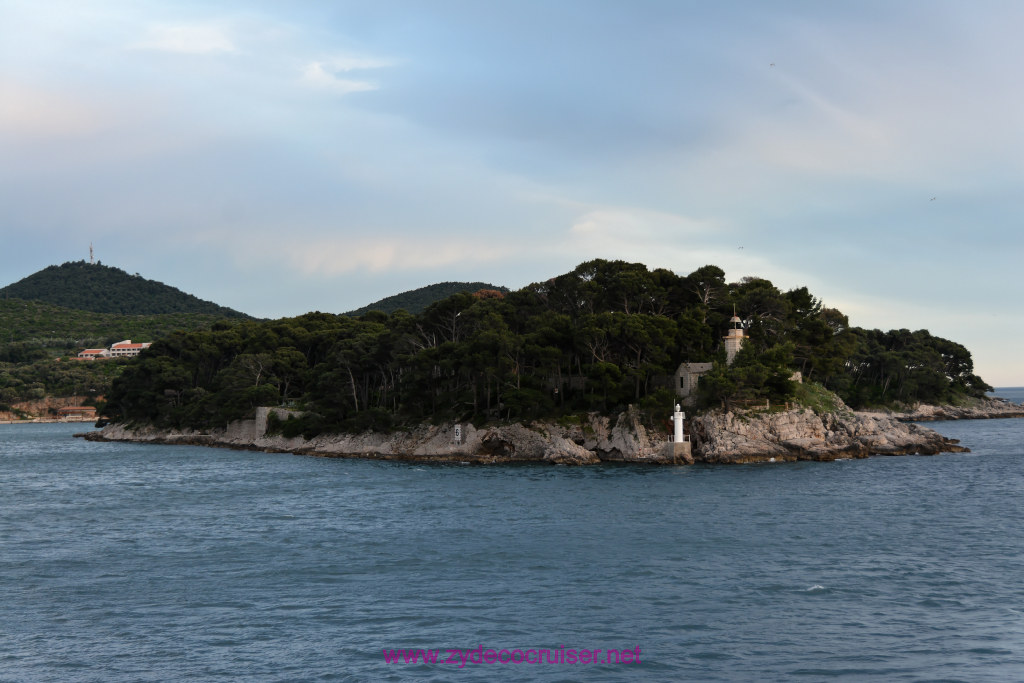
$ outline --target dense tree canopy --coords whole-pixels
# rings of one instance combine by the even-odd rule
[[[13,404],[41,399],[48,396],[79,396],[89,403],[96,403],[108,391],[113,380],[131,362],[127,359],[115,359],[98,362],[78,362],[47,358],[26,363],[0,363],[0,410],[8,410]]]
[[[112,380],[126,364],[115,359],[96,362],[78,362],[73,359],[83,348],[105,348],[116,342],[126,339],[149,342],[168,335],[177,330],[208,330],[221,316],[209,314],[182,313],[147,315],[122,315],[69,309],[42,302],[16,299],[0,299],[0,407],[50,396],[103,396],[108,392]]]
[[[286,405],[304,409],[306,417],[283,425],[289,433],[395,427],[431,419],[489,420],[546,417],[587,410],[613,413],[632,403],[664,413],[674,400],[672,375],[682,361],[715,363],[700,385],[704,404],[792,397],[794,371],[835,391],[854,406],[897,401],[947,401],[962,395],[981,395],[988,387],[974,374],[970,354],[961,345],[920,332],[851,329],[843,313],[825,307],[804,288],[783,292],[761,277],[726,284],[723,270],[708,265],[686,276],[621,261],[594,260],[568,273],[502,296],[462,293],[434,302],[420,314],[371,312],[359,317],[315,313],[269,322],[218,323],[209,331],[173,334],[157,342],[124,372],[111,392],[107,413],[115,419],[172,426],[210,427],[249,415],[259,405]],[[727,367],[721,341],[734,311],[742,318],[749,338],[733,364]]]

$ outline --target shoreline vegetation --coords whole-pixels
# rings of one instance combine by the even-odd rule
[[[193,445],[327,457],[439,463],[481,464],[540,463],[578,465],[610,463],[683,464],[707,463],[730,464],[808,460],[825,461],[873,456],[969,452],[969,448],[915,422],[922,421],[1024,417],[1024,405],[987,397],[962,406],[917,406],[907,411],[853,411],[841,404],[835,411],[819,413],[803,406],[779,411],[711,411],[686,421],[693,453],[682,455],[673,448],[667,432],[646,428],[632,407],[614,419],[591,414],[574,421],[550,421],[514,422],[477,428],[470,424],[421,425],[416,428],[386,432],[368,431],[351,434],[321,434],[309,439],[299,436],[284,437],[274,426],[294,415],[280,408],[259,408],[254,419],[233,421],[227,428],[201,431],[107,425],[102,430],[74,435],[88,440],[181,445]]]

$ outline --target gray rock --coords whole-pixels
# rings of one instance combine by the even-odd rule
[[[963,452],[967,449],[929,429],[879,413],[862,413],[846,410],[820,415],[808,409],[800,408],[778,413],[753,411],[737,415],[718,411],[696,418],[692,424],[696,435],[695,460],[699,462],[730,463],[757,462],[770,460],[833,460],[838,458],[865,457],[874,454],[933,454],[943,452]]]
[[[698,462],[723,463],[805,460],[827,460],[883,454],[961,452],[967,449],[927,428],[901,420],[897,415],[875,412],[856,413],[841,405],[838,412],[823,414],[800,408],[781,412],[754,411],[739,413],[716,411],[690,420],[693,454],[686,446],[670,443],[668,433],[650,433],[641,423],[639,413],[631,408],[618,416],[614,423],[606,416],[590,415],[580,423],[566,425],[547,422],[497,425],[478,430],[471,424],[463,425],[462,439],[456,444],[452,425],[424,425],[405,431],[321,435],[311,439],[268,436],[265,432],[269,409],[261,409],[254,419],[233,423],[225,429],[203,433],[111,424],[100,431],[87,433],[85,439],[202,445],[309,454],[330,457],[351,457],[417,461],[494,463],[529,462],[580,465],[614,462],[673,464]]]
[[[554,464],[573,465],[582,465],[597,464],[601,462],[596,453],[563,437],[553,437],[545,450],[543,459]]]

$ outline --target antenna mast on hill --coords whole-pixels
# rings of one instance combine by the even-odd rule
[[[94,265],[95,264],[94,260],[93,251],[93,246],[91,242],[89,247],[90,253],[90,265]]]

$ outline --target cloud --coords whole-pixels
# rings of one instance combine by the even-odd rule
[[[143,49],[195,55],[202,54],[237,52],[236,46],[221,28],[207,24],[162,24],[149,27],[145,38],[131,47]]]
[[[256,248],[250,250],[244,255],[251,259],[271,257],[284,260],[293,268],[307,276],[322,276],[333,277],[345,274],[364,272],[376,273],[394,271],[427,270],[470,262],[477,264],[499,260],[509,255],[514,249],[504,245],[486,244],[442,238],[433,240],[411,238],[357,239],[338,238],[313,240],[307,238],[299,242],[275,245],[273,254],[258,253]]]
[[[305,65],[302,70],[301,82],[308,86],[341,94],[356,92],[377,90],[379,86],[372,82],[345,77],[343,74],[355,71],[384,68],[393,64],[385,60],[362,57],[343,56],[320,61],[314,61]]]
[[[590,211],[576,219],[569,231],[572,238],[586,240],[591,247],[604,247],[610,249],[645,250],[651,247],[678,245],[683,238],[691,239],[721,229],[712,223],[675,214],[635,208],[606,207]]]

